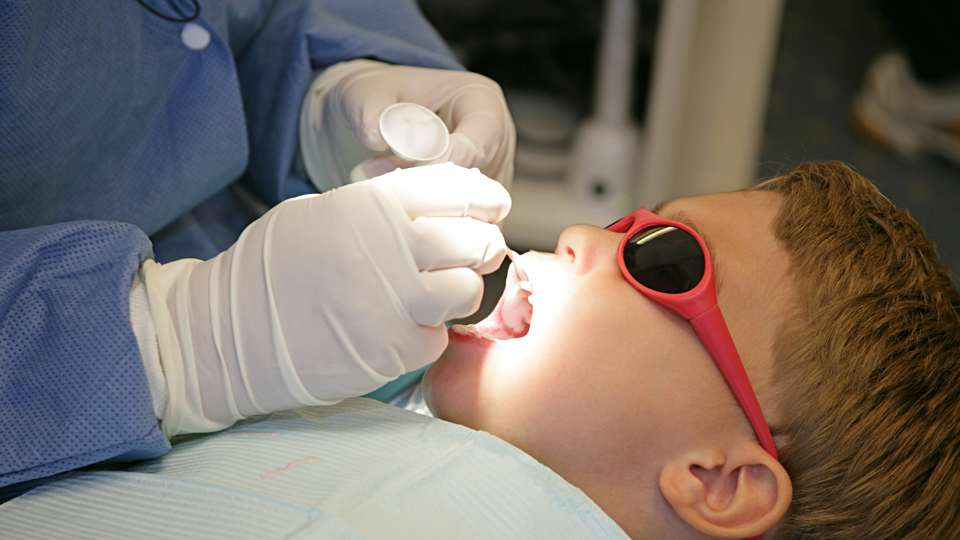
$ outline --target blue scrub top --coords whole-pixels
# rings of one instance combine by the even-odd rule
[[[105,460],[136,460],[163,454],[170,446],[159,432],[135,338],[130,327],[128,294],[139,263],[154,255],[150,236],[160,241],[166,259],[212,254],[228,246],[245,223],[224,188],[236,178],[268,204],[314,190],[294,169],[300,106],[312,78],[331,64],[357,58],[371,58],[395,64],[461,69],[440,37],[423,18],[413,0],[199,0],[200,15],[190,23],[167,20],[187,18],[196,11],[191,0],[142,0],[155,14],[135,0],[89,0],[81,2],[35,0],[0,4],[0,232],[0,486],[55,474]],[[181,35],[188,24],[197,25],[211,37],[205,48],[191,48]]]

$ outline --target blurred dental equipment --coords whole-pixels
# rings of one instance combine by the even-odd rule
[[[159,350],[167,397],[161,425],[165,435],[222,430],[243,417],[302,406],[332,404],[343,398],[362,395],[436,359],[448,343],[444,321],[471,314],[479,305],[483,287],[481,275],[497,270],[507,251],[497,223],[510,211],[511,200],[505,188],[474,170],[445,163],[400,170],[326,193],[285,200],[248,227],[234,246],[210,261],[185,259],[162,265],[145,260],[141,270]]]
[[[573,140],[571,161],[567,181],[575,196],[585,204],[596,205],[605,211],[612,204],[614,213],[625,214],[632,209],[630,193],[640,145],[640,129],[633,120],[630,104],[633,91],[637,19],[638,12],[635,0],[608,0],[605,7],[593,101],[593,114],[579,126]]]
[[[604,7],[592,114],[575,129],[572,145],[559,151],[560,156],[537,155],[537,169],[558,171],[551,176],[526,174],[521,165],[532,153],[521,138],[518,143],[518,171],[511,192],[515,206],[502,227],[509,244],[552,251],[562,230],[573,222],[606,226],[640,204],[654,204],[662,200],[745,188],[755,181],[764,117],[784,0],[664,0],[657,27],[650,84],[642,129],[633,123],[630,107],[638,23],[638,0],[606,0]],[[524,122],[559,125],[568,122],[566,112],[555,107],[551,112],[530,91],[516,100],[512,89],[506,89],[520,134],[529,131]],[[540,164],[549,158],[558,164],[551,168]],[[537,141],[531,147],[544,146]]]

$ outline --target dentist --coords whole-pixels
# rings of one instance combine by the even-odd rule
[[[497,268],[506,251],[496,224],[509,210],[515,135],[502,93],[491,80],[463,71],[411,0],[134,0],[69,3],[32,0],[0,5],[0,313],[0,487],[103,462],[145,459],[168,451],[170,435],[221,429],[246,416],[360,395],[434,360],[446,345],[443,321],[471,313],[479,304],[483,274]],[[448,153],[429,163],[403,163],[385,154],[387,147],[375,126],[381,110],[403,100],[434,110],[453,132]],[[248,226],[231,182],[272,209]],[[423,164],[350,185],[349,170],[362,161],[384,170]]]

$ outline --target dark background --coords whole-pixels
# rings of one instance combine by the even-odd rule
[[[913,162],[863,141],[849,123],[849,108],[871,60],[878,54],[897,45],[872,0],[789,0],[785,1],[757,179],[768,178],[787,171],[803,161],[841,160],[877,184],[883,193],[896,204],[906,207],[938,245],[942,261],[955,272],[960,268],[960,240],[955,233],[960,217],[960,167],[931,158]],[[567,101],[580,116],[588,113],[602,2],[589,0],[419,0],[425,14],[448,41],[468,68],[491,77],[505,87],[542,91]],[[641,124],[660,2],[656,0],[641,0],[635,114]],[[476,318],[490,312],[502,288],[502,271],[488,278],[488,297]]]

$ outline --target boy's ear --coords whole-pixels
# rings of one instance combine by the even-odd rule
[[[744,441],[723,449],[705,450],[684,455],[669,463],[661,471],[659,482],[661,492],[677,514],[686,522],[697,530],[713,537],[730,538],[742,538],[758,536],[774,527],[786,513],[792,498],[792,485],[786,470],[756,442]]]

